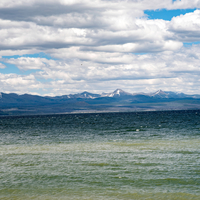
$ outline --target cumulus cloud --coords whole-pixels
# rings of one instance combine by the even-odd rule
[[[174,39],[184,42],[192,42],[199,41],[200,39],[200,10],[196,10],[193,12],[189,13],[175,17],[172,19],[169,25],[169,30],[172,32],[174,32]]]
[[[4,64],[0,63],[0,68],[2,69],[6,67]]]
[[[175,50],[180,48],[182,40],[174,40],[174,31],[181,31],[180,27],[177,29],[178,18],[169,23],[163,20],[147,20],[144,16],[144,12],[140,6],[144,4],[147,8],[150,4],[145,1],[103,1],[97,0],[91,3],[91,1],[77,1],[48,1],[44,4],[39,1],[28,1],[23,5],[24,1],[19,1],[18,5],[7,6],[11,4],[4,2],[0,8],[0,36],[0,44],[2,50],[12,49],[14,50],[19,49],[36,48],[42,50],[52,48],[63,48],[75,46],[79,46],[82,50],[107,51],[117,51],[118,48],[120,52],[141,52]],[[167,0],[165,4],[155,0],[155,5],[162,7],[166,7],[173,2]],[[23,15],[20,19],[19,15]],[[9,14],[8,9],[11,9]]]
[[[16,93],[20,94],[29,93],[35,94],[35,91],[39,90],[37,89],[43,87],[42,83],[38,82],[35,78],[34,75],[30,75],[26,76],[14,74],[1,74],[0,72],[0,91],[7,93],[13,92]]]
[[[2,0],[0,3],[0,54],[2,57],[0,61],[6,65],[0,63],[0,68],[5,68],[7,63],[14,65],[20,69],[23,75],[10,73],[6,74],[0,74],[1,91],[9,91],[21,93],[26,93],[24,92],[57,95],[79,92],[86,90],[94,92],[110,91],[120,87],[130,92],[155,90],[160,88],[166,90],[176,90],[190,93],[195,92],[199,81],[199,62],[200,46],[183,47],[183,42],[198,42],[200,33],[200,12],[199,10],[172,18],[171,22],[160,19],[151,20],[144,14],[144,10],[171,9],[200,8],[200,1],[179,0],[175,1],[147,0],[96,0],[92,1],[88,0],[49,0],[45,1],[37,0],[21,0],[17,1],[9,0]],[[43,52],[55,59],[50,59],[38,57],[32,57],[24,54],[34,54],[39,52]],[[2,56],[20,55],[16,58],[6,58]],[[25,76],[24,71],[28,71]],[[183,84],[188,83],[186,87]]]
[[[39,69],[42,69],[45,65],[45,60],[47,59],[33,58],[25,57],[21,57],[17,59],[12,58],[10,59],[5,59],[4,58],[5,62],[12,64],[17,65],[17,67],[21,70]]]
[[[22,89],[24,85],[28,86],[29,90],[36,93],[38,87],[43,88],[43,94],[47,94],[46,92],[47,88],[50,88],[50,93],[56,95],[79,92],[86,90],[93,92],[102,92],[108,89],[108,82],[109,84],[109,90],[111,91],[120,86],[130,92],[139,91],[143,91],[147,92],[161,88],[165,90],[174,90],[183,92],[192,93],[197,92],[199,83],[200,67],[199,61],[200,51],[200,46],[196,45],[191,48],[183,47],[175,53],[173,52],[163,52],[155,54],[149,54],[139,55],[119,53],[113,53],[113,63],[106,63],[100,60],[102,56],[106,57],[108,54],[97,54],[96,58],[85,60],[75,59],[70,55],[64,58],[69,52],[65,49],[59,60],[48,60],[44,58],[37,58],[23,57],[6,60],[11,64],[15,63],[18,68],[23,70],[40,69],[40,71],[34,72],[27,76],[11,75],[13,76],[6,76],[7,78],[2,79],[2,86],[6,87],[10,86],[17,88]],[[48,82],[42,83],[38,80],[48,80]],[[54,54],[57,53],[59,54],[59,50],[55,50]]]

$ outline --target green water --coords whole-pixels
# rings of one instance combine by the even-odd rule
[[[0,118],[0,199],[43,199],[138,199],[200,199],[200,111],[172,111],[170,112],[119,113],[62,115],[47,116],[5,117]]]

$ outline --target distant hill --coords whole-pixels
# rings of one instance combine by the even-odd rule
[[[116,89],[116,90],[110,93],[94,94],[86,91],[82,93],[51,97],[47,96],[44,97],[42,96],[26,94],[20,95],[13,93],[8,94],[4,93],[0,93],[0,115],[15,115],[50,114],[64,113],[83,112],[129,112],[133,111],[156,110],[179,110],[196,109],[200,109],[200,95],[188,95],[183,93],[179,93],[170,91],[165,91],[159,90],[153,93],[129,93],[124,91],[120,89]]]

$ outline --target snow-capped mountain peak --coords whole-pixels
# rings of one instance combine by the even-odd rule
[[[150,96],[155,97],[155,96],[161,98],[168,98],[168,94],[161,90],[160,90],[156,91],[156,92],[151,94]]]
[[[116,89],[114,92],[108,93],[102,93],[102,95],[100,96],[105,97],[116,97],[127,96],[131,95],[132,97],[132,94],[124,91],[120,89]]]
[[[113,93],[121,95],[119,94],[124,92],[124,91],[120,89],[116,89]]]
[[[161,90],[157,90],[159,91],[155,92],[155,94],[167,94],[163,91]]]

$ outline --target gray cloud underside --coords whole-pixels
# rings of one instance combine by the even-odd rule
[[[0,8],[0,18],[3,19],[9,20],[24,21],[34,21],[34,17],[38,16],[47,17],[56,15],[60,15],[68,13],[81,13],[81,10],[84,10],[84,12],[90,12],[91,10],[92,9],[82,3],[78,3],[71,5],[63,6],[65,5],[57,4],[50,4],[40,3],[35,5],[27,6],[12,7],[6,8]]]

